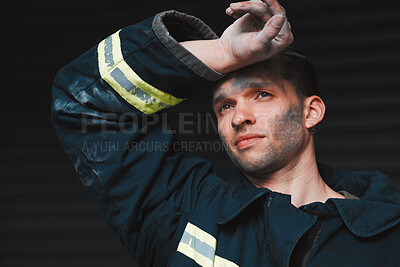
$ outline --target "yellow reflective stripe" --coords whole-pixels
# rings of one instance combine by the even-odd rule
[[[99,71],[102,78],[104,80],[129,103],[141,111],[146,114],[151,114],[169,106],[175,106],[185,99],[177,98],[156,88],[142,80],[124,60],[121,49],[121,45],[118,31],[101,42],[98,46],[98,57]]]
[[[231,261],[228,260],[218,256],[215,256],[214,263],[214,267],[239,267],[239,266]]]
[[[114,59],[115,63],[115,65],[119,65],[118,64],[123,62],[125,63],[122,53],[121,48],[121,42],[119,36],[119,34],[121,30],[118,30],[117,32],[111,35],[112,41],[112,55]]]
[[[198,227],[188,222],[179,244],[177,250],[188,257],[192,259],[201,266],[206,267],[239,267],[234,263],[221,257],[215,255],[215,251],[217,242],[215,238],[211,235]]]

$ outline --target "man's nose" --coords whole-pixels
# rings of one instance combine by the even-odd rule
[[[248,105],[240,104],[236,104],[235,108],[231,122],[233,128],[239,128],[247,124],[253,125],[256,121],[256,119],[254,115],[250,106]]]

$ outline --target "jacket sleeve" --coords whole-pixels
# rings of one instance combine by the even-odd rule
[[[220,181],[211,171],[209,163],[197,158],[172,151],[173,138],[169,126],[164,120],[161,110],[179,103],[196,92],[207,87],[222,76],[208,67],[181,46],[178,41],[201,39],[212,39],[217,37],[209,27],[196,18],[176,11],[166,11],[132,26],[127,27],[113,34],[60,70],[56,77],[53,88],[52,121],[57,134],[77,173],[102,213],[123,244],[134,257],[142,227],[156,218],[178,213],[184,210],[191,211],[202,196],[214,188]]]

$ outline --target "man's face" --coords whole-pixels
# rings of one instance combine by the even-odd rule
[[[217,117],[219,133],[233,162],[246,174],[256,178],[273,172],[288,165],[298,157],[304,148],[306,134],[307,130],[304,124],[303,115],[303,105],[291,84],[279,77],[276,69],[263,63],[249,68],[235,72],[222,81],[214,91],[213,106]]]

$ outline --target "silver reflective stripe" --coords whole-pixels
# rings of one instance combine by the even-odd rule
[[[104,58],[105,62],[107,65],[107,67],[111,67],[115,65],[115,64],[112,51],[113,46],[112,43],[112,36],[108,36],[104,41]]]
[[[101,42],[98,46],[98,59],[99,71],[102,78],[105,81],[129,103],[141,111],[146,114],[151,114],[157,112],[162,109],[179,104],[183,99],[175,97],[154,87],[141,79],[129,65],[124,60],[121,48],[121,42],[118,31]],[[143,64],[141,61],[139,64]]]
[[[184,234],[182,237],[181,242],[188,245],[198,253],[211,260],[212,261],[214,260],[215,250],[213,247],[204,242],[203,242],[194,236],[188,233],[189,232],[184,232]]]
[[[192,259],[201,266],[206,267],[218,266],[219,267],[238,267],[238,265],[230,261],[219,256],[215,255],[217,242],[215,238],[211,235],[198,227],[188,222],[178,247],[177,251],[183,254]]]
[[[117,67],[112,70],[110,74],[118,84],[128,92],[135,95],[142,101],[146,103],[150,103],[152,101],[151,96],[151,95],[145,92],[138,87],[136,86],[130,81],[128,79],[121,70]]]

